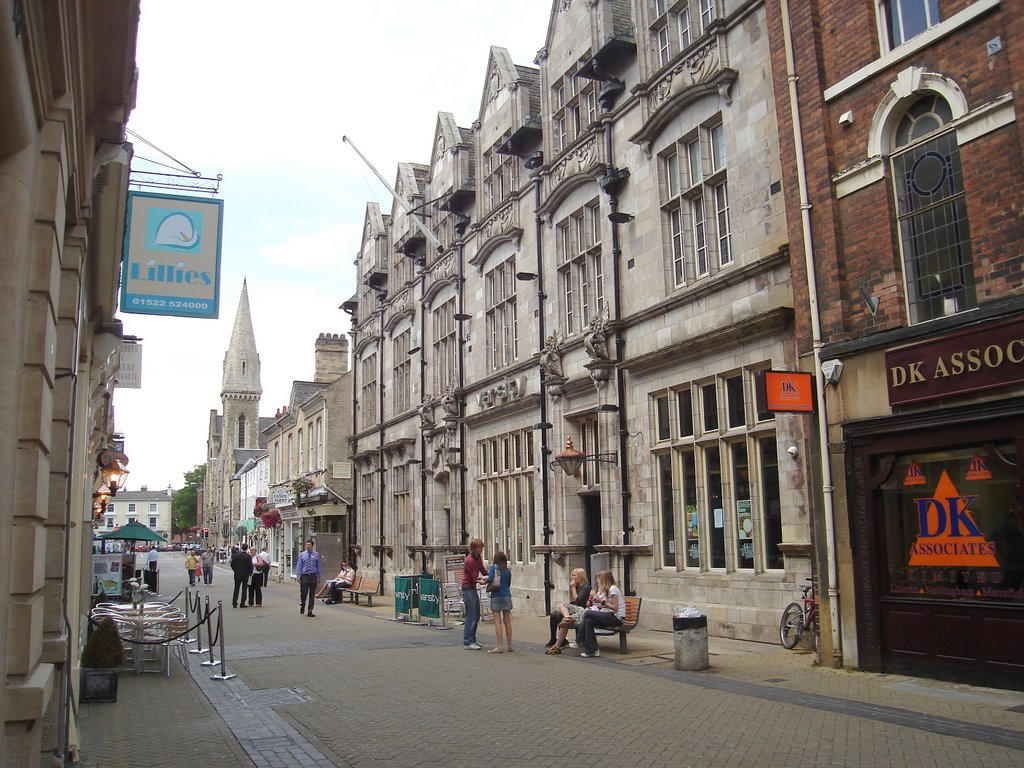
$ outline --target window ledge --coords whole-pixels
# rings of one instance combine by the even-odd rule
[[[917,54],[923,49],[972,22],[1000,5],[1000,0],[979,0],[966,8],[878,58],[835,84],[825,89],[823,97],[826,102],[830,102],[878,74]]]

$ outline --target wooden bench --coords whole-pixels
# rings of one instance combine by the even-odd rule
[[[359,597],[363,596],[367,598],[367,606],[372,606],[372,598],[378,594],[380,585],[379,579],[375,577],[368,577],[357,574],[353,583],[350,587],[339,588],[340,601],[344,602],[345,596],[348,595],[352,603],[359,604]]]
[[[626,636],[637,626],[642,599],[638,597],[625,597],[625,615],[622,625],[615,627],[603,627],[595,628],[595,634],[599,636],[604,636],[619,634],[620,654],[627,654],[627,641]]]

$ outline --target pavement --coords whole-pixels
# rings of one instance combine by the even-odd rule
[[[81,705],[81,768],[135,766],[287,767],[478,765],[500,760],[502,767],[571,765],[760,766],[946,765],[1003,766],[1024,763],[1024,693],[903,676],[821,668],[810,651],[710,637],[708,671],[675,671],[673,632],[638,628],[628,636],[628,654],[619,655],[617,637],[601,640],[602,657],[585,660],[569,649],[559,656],[543,655],[548,630],[547,617],[514,614],[514,653],[497,655],[463,649],[461,625],[444,629],[396,620],[391,596],[376,596],[372,605],[317,605],[315,618],[299,616],[296,584],[270,582],[261,608],[231,609],[231,573],[218,565],[213,585],[195,590],[223,615],[224,656],[218,638],[211,658],[205,633],[202,653],[187,653],[188,669],[172,659],[172,677],[121,670],[117,703]],[[161,559],[161,592],[169,600],[188,584],[181,558],[168,554]],[[485,620],[477,632],[484,649],[493,647],[493,624]]]

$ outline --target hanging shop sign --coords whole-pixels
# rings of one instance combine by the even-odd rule
[[[814,412],[814,394],[813,379],[810,373],[768,370],[763,372],[763,379],[765,390],[765,402],[768,410],[776,412]]]
[[[219,286],[223,201],[139,192],[128,193],[120,310],[129,313],[216,319],[219,313]]]
[[[894,406],[1007,386],[1024,382],[1024,321],[1013,320],[976,326],[930,341],[889,350],[885,354],[885,359],[889,405]]]

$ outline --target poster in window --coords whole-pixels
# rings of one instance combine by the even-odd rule
[[[747,499],[736,501],[737,513],[737,535],[739,539],[748,540],[752,538],[752,533],[753,527],[751,511],[751,501]]]

